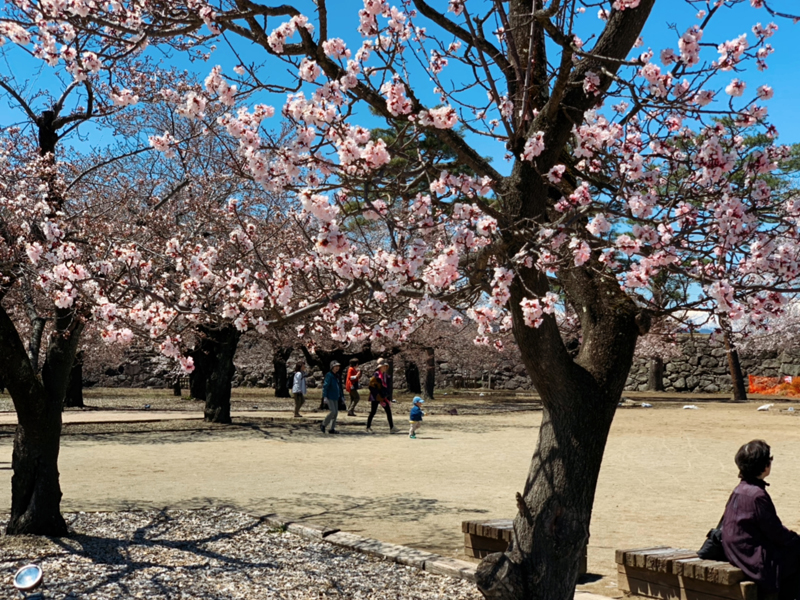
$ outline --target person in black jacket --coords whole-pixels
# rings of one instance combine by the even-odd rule
[[[779,600],[797,600],[800,596],[800,536],[782,525],[766,487],[765,478],[770,474],[773,458],[770,453],[770,446],[762,440],[754,440],[740,447],[735,457],[741,481],[732,493],[725,510],[722,522],[722,544],[729,561],[739,568],[765,592],[770,593],[778,592]]]
[[[377,412],[378,406],[381,406],[385,411],[390,429],[390,433],[394,434],[399,431],[394,427],[391,408],[392,396],[392,382],[391,377],[388,372],[389,368],[388,362],[383,358],[379,358],[377,362],[377,370],[370,379],[369,384],[369,397],[371,404],[371,409],[367,421],[366,432],[373,433],[371,426],[374,417]]]

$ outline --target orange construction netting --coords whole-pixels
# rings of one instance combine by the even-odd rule
[[[749,375],[749,393],[754,394],[777,395],[800,397],[800,377],[781,377],[777,378],[771,377],[760,377]]]

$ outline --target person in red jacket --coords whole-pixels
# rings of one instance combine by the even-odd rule
[[[732,493],[725,510],[722,522],[722,543],[726,556],[731,563],[739,568],[751,579],[756,582],[762,593],[778,593],[779,600],[797,600],[800,596],[800,535],[788,529],[781,523],[772,500],[766,489],[768,485],[764,480],[770,474],[773,458],[770,452],[770,447],[764,440],[754,440],[740,447],[735,457],[741,481]]]
[[[359,363],[358,359],[352,358],[349,362],[349,367],[346,376],[345,391],[349,393],[350,401],[350,405],[347,414],[349,416],[355,416],[355,409],[360,399],[359,392],[360,380],[362,372],[358,367]]]

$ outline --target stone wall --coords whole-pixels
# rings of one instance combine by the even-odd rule
[[[688,392],[731,392],[732,387],[726,352],[721,342],[712,341],[708,335],[687,336],[679,340],[680,354],[676,357],[665,360],[664,377],[665,391]],[[800,376],[800,349],[793,351],[767,351],[756,353],[741,352],[740,363],[746,380],[748,375],[773,377],[786,376]],[[649,367],[649,359],[636,358],[625,388],[629,390],[647,390]]]
[[[707,335],[684,336],[679,342],[680,350],[678,356],[665,360],[664,383],[665,391],[688,392],[727,393],[732,389],[725,350],[721,343],[712,341]],[[132,346],[118,356],[86,357],[84,369],[84,382],[87,387],[95,385],[106,387],[171,387],[171,382],[177,374],[174,363],[146,346]],[[469,387],[492,387],[499,390],[518,391],[533,390],[532,385],[514,348],[514,352],[494,353],[479,367],[461,364],[455,356],[444,356],[437,361],[437,388],[452,388],[461,380]],[[237,369],[232,383],[237,387],[271,387],[273,382],[271,350],[268,343],[256,337],[245,336],[240,343],[235,362]],[[782,375],[800,376],[800,349],[792,352],[764,352],[755,355],[741,354],[741,365],[745,374],[775,377]],[[636,358],[626,385],[627,390],[647,390],[649,359]],[[406,360],[416,360],[421,377],[424,381],[424,357],[412,354],[395,356],[395,388],[401,390],[405,388],[403,365]],[[309,372],[309,383],[312,388],[321,383],[321,372]],[[293,372],[294,362],[303,356],[298,352],[289,359],[289,373]],[[361,366],[366,374],[371,372],[372,362]]]
[[[85,350],[83,370],[83,381],[84,387],[99,386],[103,387],[162,388],[172,386],[168,383],[174,378],[176,374],[174,361],[160,354],[149,345],[135,343],[123,350],[114,348],[99,355],[93,355],[91,349]]]

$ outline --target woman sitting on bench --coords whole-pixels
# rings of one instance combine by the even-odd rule
[[[782,525],[770,496],[766,490],[767,484],[764,480],[770,473],[773,458],[770,454],[770,446],[762,440],[753,440],[740,448],[736,454],[735,459],[741,481],[732,493],[725,510],[722,523],[722,542],[726,555],[731,563],[739,568],[758,585],[763,592],[770,593],[777,591],[779,600],[797,600],[800,596],[800,536]]]

